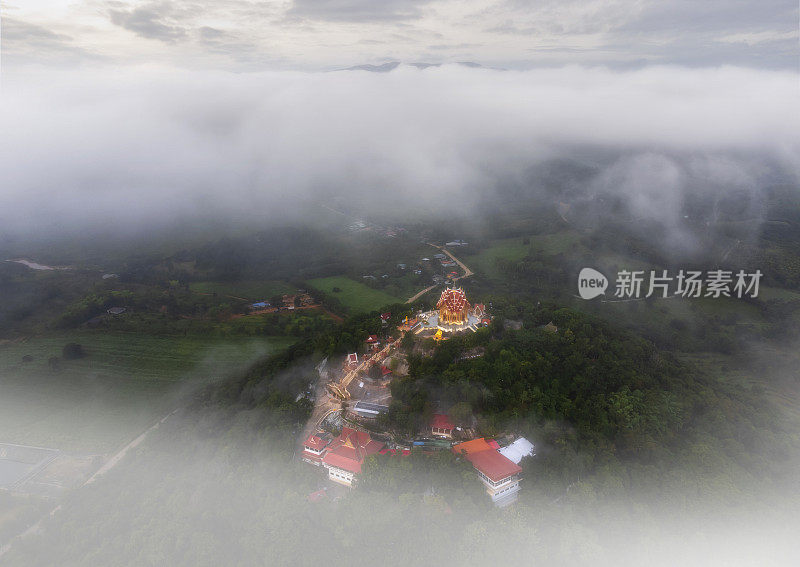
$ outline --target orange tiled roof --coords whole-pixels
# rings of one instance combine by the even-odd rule
[[[491,448],[484,438],[479,438],[452,446],[452,450],[455,454],[460,455],[464,452],[466,452],[467,456],[482,451],[491,450]]]
[[[479,438],[453,446],[452,451],[457,454],[461,454],[466,453],[466,457],[472,464],[479,471],[495,482],[499,481],[522,471],[520,467],[512,461],[501,454],[494,448],[483,438]]]

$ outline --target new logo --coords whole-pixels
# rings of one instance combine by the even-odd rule
[[[578,292],[581,298],[588,300],[604,294],[608,286],[608,280],[601,272],[589,267],[581,269],[578,279]]]

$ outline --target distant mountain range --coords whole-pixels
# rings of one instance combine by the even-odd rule
[[[403,63],[399,61],[391,61],[379,65],[367,64],[362,64],[338,70],[347,71],[364,71],[382,73],[391,72]],[[406,64],[421,69],[432,67],[440,67],[442,63],[413,62]],[[488,68],[478,63],[466,61],[462,62],[456,62],[457,65],[473,68]]]

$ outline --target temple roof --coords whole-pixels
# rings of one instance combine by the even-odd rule
[[[325,464],[346,470],[355,473],[360,473],[362,464],[366,456],[376,453],[383,447],[383,443],[373,440],[367,432],[344,427],[340,435],[329,445],[328,450],[323,460]]]
[[[463,290],[459,288],[448,288],[443,291],[436,307],[440,309],[444,306],[449,310],[455,312],[460,312],[466,308],[469,309],[469,303]]]
[[[313,434],[307,438],[303,445],[317,451],[320,451],[325,448],[328,444],[328,440],[324,439],[321,435]]]

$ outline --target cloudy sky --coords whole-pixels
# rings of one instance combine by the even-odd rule
[[[270,0],[7,0],[2,3],[3,62],[8,65],[34,62],[62,66],[91,62],[120,64],[165,63],[193,68],[223,68],[239,70],[288,69],[314,70],[393,60],[432,62],[470,61],[506,68],[527,68],[540,65],[601,64],[624,69],[653,63],[704,66],[726,64],[764,68],[798,68],[798,0]]]

